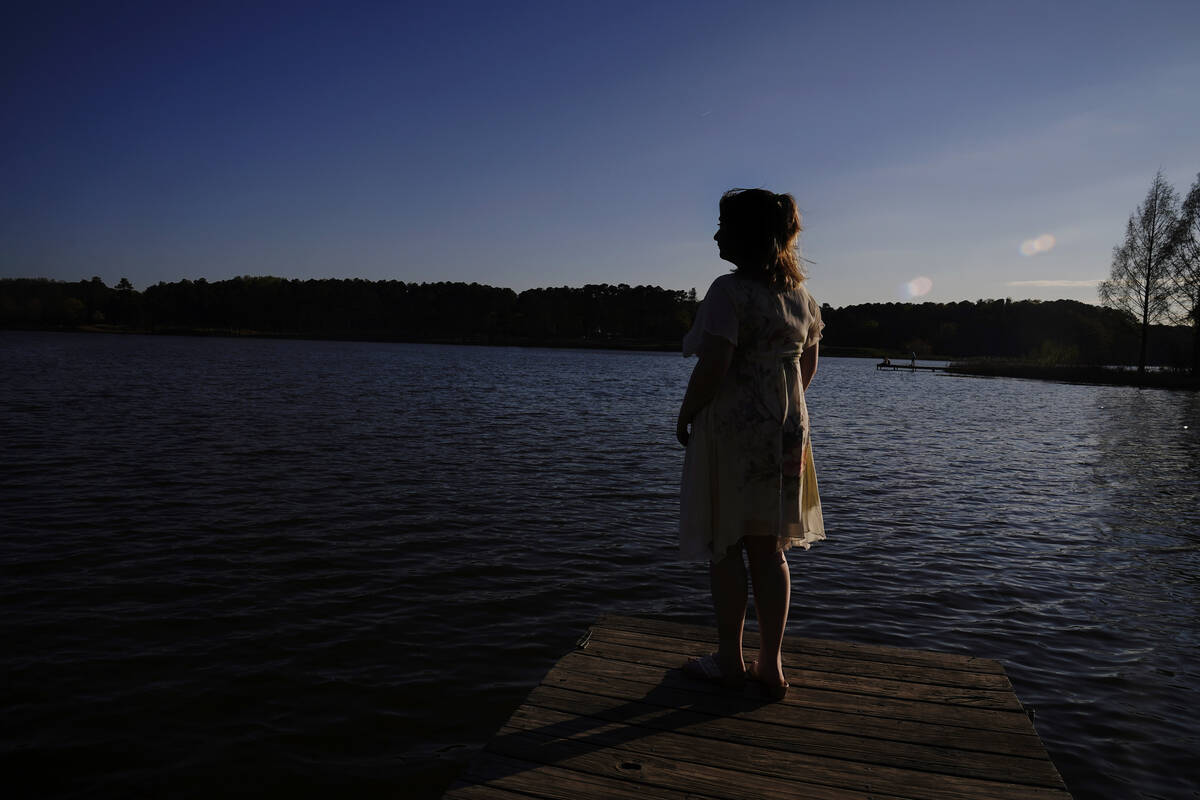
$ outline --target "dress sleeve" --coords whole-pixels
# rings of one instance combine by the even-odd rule
[[[807,301],[811,319],[802,348],[806,350],[816,344],[822,338],[825,325],[821,316],[820,307],[815,299],[810,294]]]
[[[735,346],[738,342],[738,321],[732,298],[722,278],[717,278],[710,287],[698,309],[692,328],[683,339],[683,356],[696,355],[700,350],[705,332],[725,339]]]

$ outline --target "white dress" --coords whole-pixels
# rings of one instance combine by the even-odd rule
[[[812,453],[808,413],[801,381],[799,359],[802,352],[818,342],[823,327],[819,307],[804,286],[778,293],[759,281],[730,274],[717,278],[708,290],[692,328],[683,341],[684,356],[697,354],[705,332],[726,339],[735,346],[732,362],[712,402],[695,416],[683,469],[680,523],[680,556],[690,560],[719,560],[747,534],[779,537],[782,550],[796,545],[806,548],[825,536]]]

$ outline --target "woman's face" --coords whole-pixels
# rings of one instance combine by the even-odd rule
[[[744,244],[722,214],[719,220],[718,229],[713,237],[719,248],[719,257],[737,265],[744,251]]]

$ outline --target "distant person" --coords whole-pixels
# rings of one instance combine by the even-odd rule
[[[740,686],[746,678],[761,682],[772,699],[781,699],[789,688],[781,664],[781,646],[790,604],[790,573],[784,550],[826,538],[812,457],[805,392],[818,367],[818,344],[823,326],[818,304],[806,290],[797,245],[802,225],[793,196],[757,189],[728,191],[721,199],[719,228],[715,236],[721,258],[735,265],[733,272],[714,279],[683,342],[684,355],[698,355],[678,417],[677,438],[686,448],[681,495],[680,550],[682,557],[708,560],[719,635],[718,652],[685,663],[684,673],[732,687]],[[742,551],[748,559],[761,635],[758,658],[746,667],[741,643],[747,606],[747,573]]]
[[[883,366],[889,366],[891,365],[890,358],[889,358],[885,356],[883,360]]]
[[[911,353],[911,360],[910,365],[913,367],[917,366],[916,365],[916,355],[915,351]]]

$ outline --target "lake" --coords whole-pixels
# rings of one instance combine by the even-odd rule
[[[643,614],[711,626],[706,566],[675,560],[678,482],[684,453],[674,439],[674,420],[692,362],[673,354],[368,343],[0,332],[0,529],[5,683],[0,747],[5,765],[36,777],[30,797],[288,796],[437,797],[551,666],[602,613]],[[808,395],[828,540],[789,556],[794,582],[789,634],[979,655],[1001,661],[1075,798],[1184,798],[1200,784],[1200,425],[1200,393],[875,371],[869,361],[826,358]]]

